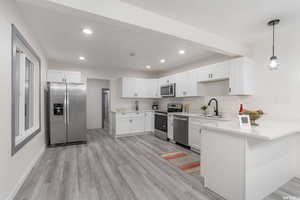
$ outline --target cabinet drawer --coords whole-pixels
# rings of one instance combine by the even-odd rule
[[[201,118],[191,117],[190,118],[189,122],[193,124],[196,124],[201,125],[202,124],[215,122],[217,120],[211,119]]]
[[[137,113],[128,113],[128,117],[129,116],[133,118],[137,118],[144,117],[144,113],[140,112],[135,112]]]

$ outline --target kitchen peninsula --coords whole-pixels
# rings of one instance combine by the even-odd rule
[[[297,158],[299,146],[296,142],[300,141],[299,135],[300,131],[300,127],[299,123],[289,122],[279,122],[273,121],[261,121],[260,126],[247,130],[240,129],[238,121],[218,121],[202,125],[201,154],[201,173],[205,180],[205,186],[228,200],[261,200],[273,192],[294,177],[299,177],[299,164]]]

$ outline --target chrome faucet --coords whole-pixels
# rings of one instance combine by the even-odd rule
[[[216,98],[212,98],[212,100],[211,98],[208,104],[208,106],[210,106],[213,100],[214,101],[215,101],[216,106],[214,110],[216,116],[219,116],[218,103],[217,99]]]

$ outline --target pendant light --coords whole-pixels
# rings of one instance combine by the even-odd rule
[[[279,24],[280,20],[279,19],[275,19],[268,22],[269,27],[270,26],[272,26],[273,30],[273,42],[272,51],[272,55],[270,59],[269,69],[272,70],[277,70],[279,67],[278,59],[276,55],[275,57],[275,25]]]

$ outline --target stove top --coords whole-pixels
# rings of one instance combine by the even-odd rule
[[[169,113],[178,112],[182,112],[183,110],[183,104],[179,103],[169,103],[167,106],[167,110],[158,110],[154,112],[163,113]]]

